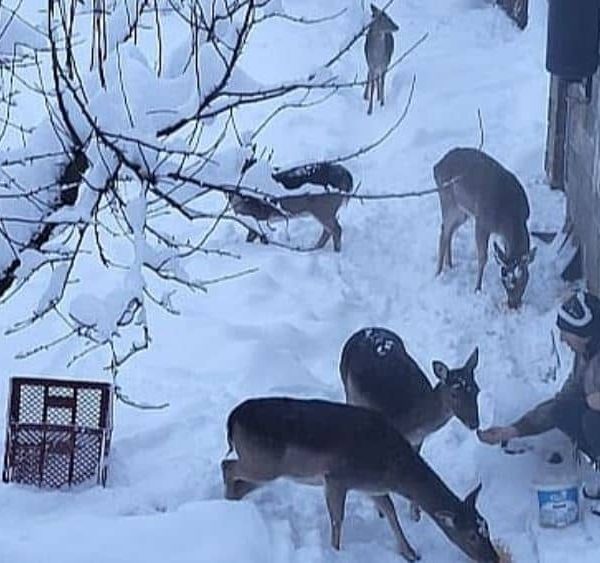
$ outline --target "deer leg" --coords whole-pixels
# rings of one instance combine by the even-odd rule
[[[363,96],[364,99],[368,101],[369,89],[371,81],[371,73],[369,72],[367,77],[364,91]]]
[[[452,243],[452,239],[457,229],[467,220],[468,216],[462,213],[447,213],[446,216],[442,215],[442,225],[440,231],[438,254],[438,262],[436,275],[439,275],[442,271],[445,263],[449,268],[453,268],[452,254],[451,249]]]
[[[260,484],[248,482],[248,481],[237,480],[226,486],[225,497],[228,500],[241,500],[249,493],[260,487]]]
[[[225,484],[225,498],[229,500],[240,500],[246,495],[260,486],[259,484],[234,478],[235,471],[235,467],[238,462],[237,460],[224,460],[221,465],[224,484]]]
[[[339,223],[334,216],[331,233],[333,237],[334,252],[341,252],[341,243],[342,229]]]
[[[322,249],[331,237],[331,233],[325,228],[323,228],[321,235],[315,246],[320,249],[321,247]]]
[[[371,78],[369,84],[369,98],[368,115],[372,114],[373,104],[373,98],[375,90],[375,83],[376,79]]]
[[[380,77],[381,90],[380,91],[380,102],[381,106],[384,106],[385,96],[384,86],[385,84],[385,72],[383,72]]]
[[[475,235],[478,259],[478,271],[475,291],[480,291],[481,289],[483,273],[488,257],[488,245],[490,233],[487,229],[476,223],[475,228]]]
[[[464,215],[456,220],[452,225],[449,231],[446,252],[446,262],[449,268],[453,268],[452,251],[452,240],[455,233],[458,228],[467,220],[468,216]]]
[[[325,493],[327,506],[330,518],[331,528],[331,544],[334,549],[339,550],[341,542],[341,529],[344,516],[346,495],[348,490],[340,482],[330,478],[325,478]]]
[[[231,460],[222,460],[221,466],[223,479],[225,486],[225,498],[232,500],[239,500],[251,491],[280,476],[276,466],[268,464],[262,465],[250,463],[245,463],[243,459]]]
[[[445,262],[445,258],[448,238],[447,228],[445,227],[443,221],[440,230],[439,240],[438,247],[438,256],[436,274],[437,275],[441,274]]]
[[[372,497],[379,511],[385,515],[396,538],[400,554],[407,560],[411,562],[417,561],[421,558],[416,551],[411,547],[401,527],[392,501],[389,495],[383,495]]]
[[[342,229],[334,213],[336,212],[337,208],[331,211],[333,214],[328,213],[327,210],[315,211],[314,216],[321,225],[323,229],[323,231],[316,245],[317,248],[322,248],[333,235],[334,252],[341,252],[341,241]]]
[[[443,220],[440,232],[438,251],[438,261],[436,275],[439,275],[443,270],[444,264],[448,264],[452,268],[452,264],[450,256],[450,252],[452,237],[457,227],[453,224],[447,224]]]
[[[264,235],[252,229],[248,229],[248,233],[246,236],[246,242],[253,242],[257,239],[263,244],[267,244],[267,237]]]
[[[410,506],[409,511],[411,520],[415,522],[420,521],[421,517],[421,512],[420,508],[417,503],[410,499]],[[414,447],[414,451],[419,455],[422,446],[422,442]]]

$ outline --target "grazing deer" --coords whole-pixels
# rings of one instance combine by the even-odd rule
[[[230,451],[235,450],[238,460],[224,459],[222,465],[226,499],[240,499],[259,486],[280,477],[286,477],[312,484],[323,484],[331,527],[331,545],[339,551],[347,491],[359,490],[370,496],[378,508],[387,518],[396,538],[401,555],[409,561],[416,561],[419,557],[406,538],[391,504],[389,493],[394,492],[416,501],[433,519],[450,540],[475,561],[483,563],[496,563],[500,560],[490,541],[487,523],[475,507],[481,484],[462,501],[450,490],[433,470],[381,414],[370,409],[318,400],[300,400],[288,398],[260,398],[244,401],[230,413],[227,423],[227,435]]]
[[[332,236],[334,249],[338,253],[341,249],[341,241],[342,229],[337,218],[338,209],[348,200],[346,194],[353,190],[353,179],[349,171],[343,166],[326,162],[312,164],[294,168],[273,174],[273,179],[282,184],[285,189],[294,190],[308,183],[320,185],[326,189],[333,188],[332,190],[321,193],[308,193],[296,195],[288,195],[263,199],[254,196],[229,193],[228,198],[236,215],[251,216],[256,220],[268,222],[286,220],[295,217],[311,215],[321,224],[323,231],[315,247],[322,248]],[[252,242],[258,238],[263,242],[267,240],[253,229],[248,229],[247,242]]]
[[[368,114],[372,114],[375,86],[377,89],[377,99],[383,107],[384,103],[384,86],[386,73],[394,50],[394,39],[392,34],[399,29],[392,19],[382,10],[371,4],[372,18],[366,37],[364,51],[368,67],[368,72],[364,95],[364,99],[369,99]]]
[[[478,363],[478,347],[474,350],[464,365],[457,369],[450,369],[442,361],[433,361],[432,366],[439,383],[434,388],[416,362],[407,352],[401,337],[386,328],[374,327],[360,330],[354,333],[343,346],[340,363],[340,374],[344,386],[347,403],[373,409],[382,413],[391,423],[412,445],[418,453],[425,438],[443,426],[452,416],[456,416],[468,429],[474,430],[479,427],[478,400],[479,388],[474,378],[474,371]],[[411,504],[411,516],[415,521],[420,518],[418,506]]]
[[[530,212],[526,193],[517,178],[499,163],[481,150],[470,148],[455,148],[449,152],[432,168],[441,204],[442,222],[439,242],[437,274],[441,273],[445,263],[452,268],[451,242],[455,232],[471,215],[475,220],[475,239],[478,257],[477,291],[481,290],[482,278],[488,255],[488,241],[492,233],[500,236],[504,245],[504,251],[494,242],[495,256],[501,267],[501,279],[507,295],[509,308],[519,308],[529,277],[528,265],[534,260],[536,249],[531,249],[527,222]]]

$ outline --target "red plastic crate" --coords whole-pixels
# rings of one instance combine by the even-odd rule
[[[108,459],[112,429],[113,386],[109,383],[36,377],[13,377],[10,381],[3,475],[3,481],[34,485],[49,488],[58,488],[80,484],[93,479],[105,486],[108,469]]]

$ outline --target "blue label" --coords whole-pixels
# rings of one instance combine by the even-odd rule
[[[553,490],[537,491],[539,506],[540,525],[550,527],[563,527],[578,521],[579,511],[579,506],[578,487],[571,487],[569,488],[558,488]]]
[[[538,491],[538,498],[540,505],[551,503],[561,503],[570,501],[571,502],[578,503],[578,489],[575,487],[565,489],[560,489],[544,491]]]

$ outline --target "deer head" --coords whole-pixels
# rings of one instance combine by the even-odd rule
[[[399,27],[395,23],[384,11],[378,8],[373,4],[371,4],[371,9],[373,20],[371,25],[376,27],[379,32],[384,33],[392,33],[398,31]]]
[[[536,252],[536,246],[524,254],[510,259],[495,241],[494,243],[494,255],[501,268],[501,280],[507,295],[509,309],[515,309],[520,307],[523,295],[529,279],[529,265],[533,262]]]
[[[479,418],[477,401],[480,390],[474,378],[474,370],[477,366],[478,362],[478,348],[476,347],[468,359],[463,367],[456,369],[449,369],[447,365],[440,361],[434,361],[432,364],[434,374],[448,390],[449,406],[454,415],[460,420],[469,428],[472,430],[479,428]]]
[[[480,483],[463,501],[457,511],[442,510],[435,512],[434,517],[437,523],[448,537],[475,561],[483,563],[499,562],[499,557],[491,542],[487,522],[478,512],[476,508],[476,502],[482,486]]]

